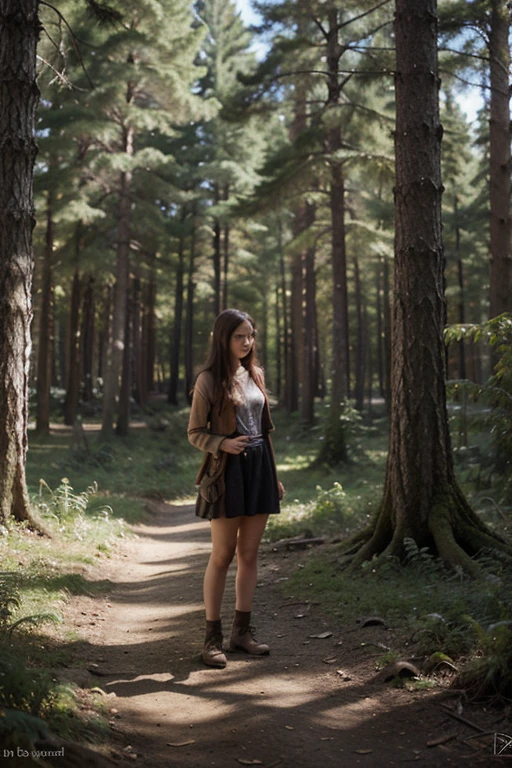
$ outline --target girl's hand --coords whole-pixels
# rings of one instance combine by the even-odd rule
[[[246,435],[242,435],[235,438],[227,438],[223,440],[220,446],[220,450],[230,454],[237,455],[241,454],[245,449],[250,439],[250,437]]]
[[[280,501],[283,499],[285,491],[283,484],[279,481],[278,482],[278,497]]]

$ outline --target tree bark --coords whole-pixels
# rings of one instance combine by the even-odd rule
[[[363,299],[359,263],[358,258],[354,257],[353,261],[354,265],[354,273],[356,304],[357,334],[355,354],[355,383],[354,388],[355,406],[358,411],[362,412],[364,407],[365,364],[365,343]]]
[[[512,266],[511,243],[512,230],[511,209],[511,151],[510,128],[510,92],[509,83],[510,53],[508,40],[510,27],[510,11],[505,0],[492,0],[489,45],[490,67],[490,240],[490,318],[512,310]]]
[[[113,433],[113,422],[120,389],[120,378],[123,356],[128,294],[131,227],[131,189],[132,175],[131,171],[121,172],[120,179],[120,190],[117,251],[116,262],[116,279],[113,299],[114,303],[112,327],[112,338],[109,344],[107,366],[104,381],[104,393],[103,416],[101,435],[104,440],[111,437]],[[133,144],[134,136],[132,128],[125,128],[124,150],[127,155],[133,155]]]
[[[144,304],[143,325],[142,331],[146,390],[146,400],[149,393],[153,391],[154,387],[154,377],[156,358],[156,321],[155,316],[157,289],[156,284],[155,265],[156,255],[152,253],[149,263],[149,281],[146,290],[146,296]]]
[[[486,546],[508,551],[506,543],[485,527],[466,502],[455,481],[446,408],[444,326],[445,315],[444,290],[444,260],[441,227],[441,200],[442,192],[440,154],[442,128],[439,119],[437,60],[437,0],[396,0],[395,30],[396,50],[396,129],[395,248],[391,422],[389,451],[383,499],[373,527],[359,535],[352,567],[379,554],[400,557],[404,555],[406,538],[414,539],[418,547],[429,546],[445,561],[474,575],[480,571],[471,556]]]
[[[333,281],[332,306],[333,317],[332,328],[331,381],[331,403],[322,448],[319,457],[320,462],[333,466],[348,461],[345,437],[341,422],[345,399],[349,396],[350,383],[349,330],[345,218],[345,184],[343,163],[335,157],[343,145],[340,125],[333,125],[327,132],[327,150],[330,156],[330,204],[332,239],[332,254],[331,258]],[[338,10],[333,8],[328,13],[327,48],[328,95],[327,104],[331,111],[337,109],[340,101],[342,86],[339,73],[339,62],[343,50],[339,43]]]
[[[53,204],[53,193],[50,189],[47,194],[46,221],[46,230],[41,291],[41,304],[39,322],[37,377],[36,389],[37,395],[36,418],[36,434],[48,434],[50,430],[50,399],[53,346],[53,286],[52,265],[54,241]]]
[[[383,259],[379,259],[377,270],[376,283],[376,294],[377,298],[376,305],[377,350],[377,370],[379,386],[379,393],[381,397],[385,398],[384,372],[384,328],[382,304],[382,271]]]
[[[303,253],[304,307],[302,378],[301,411],[301,420],[307,426],[313,425],[314,419],[314,402],[318,380],[318,373],[316,367],[317,356],[316,329],[316,287],[315,264],[315,243],[304,248]],[[316,214],[314,205],[308,203],[308,228],[313,225]]]
[[[131,331],[133,307],[133,302],[130,289],[131,287],[129,281],[126,303],[124,340],[121,384],[119,398],[118,418],[116,424],[116,436],[126,437],[129,433],[130,417],[131,410],[130,406],[131,400],[132,378],[132,348],[131,339],[132,335]]]
[[[194,380],[194,376],[193,367],[194,363],[193,352],[193,337],[194,303],[195,285],[194,281],[196,246],[196,212],[194,206],[192,216],[192,227],[188,267],[186,308],[184,353],[185,371],[185,395],[190,406],[192,399],[192,391]]]
[[[82,349],[82,395],[84,401],[89,402],[93,399],[93,391],[94,375],[93,371],[94,365],[95,323],[95,278],[89,275],[85,282],[82,313],[81,345]]]
[[[141,334],[141,297],[142,293],[141,280],[138,272],[133,280],[133,296],[132,319],[132,364],[133,368],[132,372],[134,385],[133,392],[135,400],[140,407],[144,407],[146,401],[144,397],[145,392],[144,381],[144,370],[142,364],[143,357],[142,353]]]
[[[178,405],[178,399],[177,395],[178,391],[180,354],[182,330],[183,305],[185,258],[185,232],[186,212],[184,208],[181,217],[181,230],[179,239],[178,256],[178,261],[176,273],[176,280],[174,313],[173,334],[171,343],[170,366],[170,377],[168,397],[169,404]]]
[[[214,312],[216,318],[221,310],[221,223],[219,218],[215,218],[213,228],[213,257],[214,279]],[[217,184],[215,184],[214,195],[214,200],[215,204],[219,204],[220,198],[219,189]]]
[[[73,278],[68,325],[68,334],[67,375],[66,398],[64,406],[64,424],[71,426],[74,424],[76,418],[79,400],[80,380],[80,314],[81,292],[81,281],[79,273],[77,268]],[[77,249],[81,246],[77,242]]]
[[[32,315],[31,295],[33,268],[32,232],[34,225],[33,186],[33,169],[37,150],[34,138],[35,117],[39,96],[36,80],[36,50],[40,29],[37,0],[0,0],[0,151],[0,459],[0,523],[7,526],[11,519],[28,521],[31,526],[38,527],[31,514],[25,474],[28,418],[28,378],[31,345],[30,326]]]

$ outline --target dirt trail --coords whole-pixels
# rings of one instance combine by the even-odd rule
[[[372,642],[383,629],[346,629],[321,616],[319,606],[299,604],[281,595],[278,581],[299,556],[273,552],[271,547],[263,548],[254,613],[257,637],[270,643],[272,654],[264,659],[230,654],[227,670],[208,669],[201,664],[199,653],[203,635],[202,580],[209,549],[209,524],[196,519],[190,506],[155,505],[151,524],[136,527],[138,538],[127,541],[119,555],[100,566],[100,575],[115,583],[108,597],[81,599],[76,626],[83,641],[83,665],[95,671],[95,683],[112,696],[106,700],[112,709],[110,755],[122,765],[133,764],[151,768],[203,768],[261,764],[265,768],[339,768],[396,766],[413,761],[425,766],[467,766],[469,753],[471,766],[495,764],[490,751],[475,753],[458,739],[430,748],[426,742],[452,734],[467,737],[475,733],[446,715],[440,706],[438,692],[411,693],[373,682],[375,667],[368,653],[361,650],[361,641]],[[225,629],[229,630],[234,599],[233,578],[231,574],[225,600]],[[324,639],[310,637],[329,631],[334,634]]]

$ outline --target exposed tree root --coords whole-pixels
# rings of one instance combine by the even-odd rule
[[[465,573],[475,578],[481,574],[481,569],[475,557],[483,550],[496,551],[512,559],[512,543],[506,540],[486,526],[471,508],[454,482],[438,492],[433,500],[428,520],[414,531],[398,521],[393,525],[392,507],[388,500],[389,494],[385,495],[377,516],[373,523],[350,538],[342,548],[344,566],[351,572],[355,572],[363,562],[376,558],[381,559],[392,557],[403,559],[405,553],[404,538],[413,538],[419,547],[428,546],[449,566],[462,568]]]

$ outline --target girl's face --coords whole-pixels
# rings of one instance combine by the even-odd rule
[[[231,336],[229,346],[230,353],[233,363],[237,363],[248,355],[253,346],[255,336],[254,329],[248,321],[244,321],[237,327]]]

